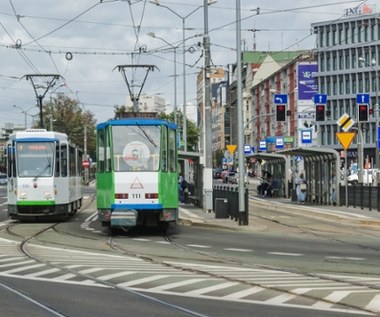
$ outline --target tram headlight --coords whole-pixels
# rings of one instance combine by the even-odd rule
[[[48,199],[52,199],[53,195],[52,197],[52,193],[48,192],[44,192],[44,198],[50,200]]]
[[[23,200],[27,199],[27,193],[25,192],[20,192],[19,197],[19,199]]]

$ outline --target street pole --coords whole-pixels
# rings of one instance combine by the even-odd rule
[[[204,0],[204,33],[203,37],[204,57],[203,77],[204,83],[204,112],[205,110],[204,119],[204,146],[205,166],[203,175],[204,189],[204,205],[203,203],[204,210],[208,211],[212,210],[213,206],[213,187],[212,180],[213,182],[212,173],[212,131],[211,108],[211,101],[210,94],[211,96],[210,80],[209,76],[210,72],[210,41],[208,33],[208,0]],[[184,133],[184,140],[186,140],[185,135]],[[185,128],[184,131],[185,134]]]
[[[363,142],[362,127],[360,122],[358,122],[358,139],[357,143],[358,161],[358,181],[359,183],[363,183],[363,164],[364,160],[363,155]]]
[[[248,225],[248,212],[245,208],[245,193],[246,191],[244,187],[245,179],[245,167],[243,153],[243,118],[242,95],[242,75],[241,71],[242,66],[241,55],[241,5],[240,0],[236,0],[236,56],[237,64],[236,68],[237,72],[237,108],[238,130],[238,158],[239,180],[238,185],[239,207],[239,225]]]
[[[380,144],[379,136],[379,100],[378,96],[379,82],[379,75],[378,70],[377,68],[375,72],[376,76],[376,89],[375,87],[376,94],[375,115],[376,120],[375,135],[376,144],[375,145],[375,153],[376,175],[375,173],[376,179],[376,185],[378,185],[380,176],[379,171],[380,166],[379,149],[379,142]]]
[[[183,66],[183,135],[184,151],[187,151],[187,128],[186,97],[186,51],[185,40],[186,42],[185,35],[185,23],[187,18],[191,16],[195,12],[203,7],[208,6],[216,2],[215,0],[204,1],[204,5],[197,7],[186,15],[182,16],[174,10],[168,6],[160,4],[158,0],[150,0],[149,2],[157,6],[159,6],[168,10],[182,20],[182,33],[183,41],[182,45],[183,51],[183,62],[182,60]]]

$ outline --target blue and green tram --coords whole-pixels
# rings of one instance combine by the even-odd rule
[[[111,229],[119,227],[128,228],[138,226],[167,228],[170,222],[178,223],[178,183],[177,144],[176,125],[161,119],[151,118],[133,118],[111,120],[97,125],[97,150],[96,191],[98,218],[103,225]]]

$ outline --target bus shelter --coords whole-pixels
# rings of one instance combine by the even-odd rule
[[[251,155],[247,157],[256,159],[258,163],[256,171],[257,171],[258,175],[262,175],[265,173],[269,173],[272,178],[272,187],[276,192],[277,196],[282,197],[289,198],[289,184],[290,176],[289,161],[287,156],[282,154],[261,152]]]
[[[307,202],[319,204],[340,204],[339,200],[340,196],[339,190],[340,164],[340,160],[339,153],[333,149],[325,148],[310,147],[306,148],[293,148],[276,152],[289,157],[293,163],[291,168],[294,187],[292,198],[294,201],[295,189],[295,182],[300,173],[304,173],[307,184],[307,194],[306,198]]]

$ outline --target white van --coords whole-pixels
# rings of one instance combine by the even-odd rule
[[[372,184],[373,180],[375,180],[376,177],[375,172],[376,174],[376,170],[368,169],[364,169],[363,180],[363,184],[369,185],[367,184]],[[356,173],[349,175],[347,178],[347,182],[350,184],[358,184],[358,173]]]

